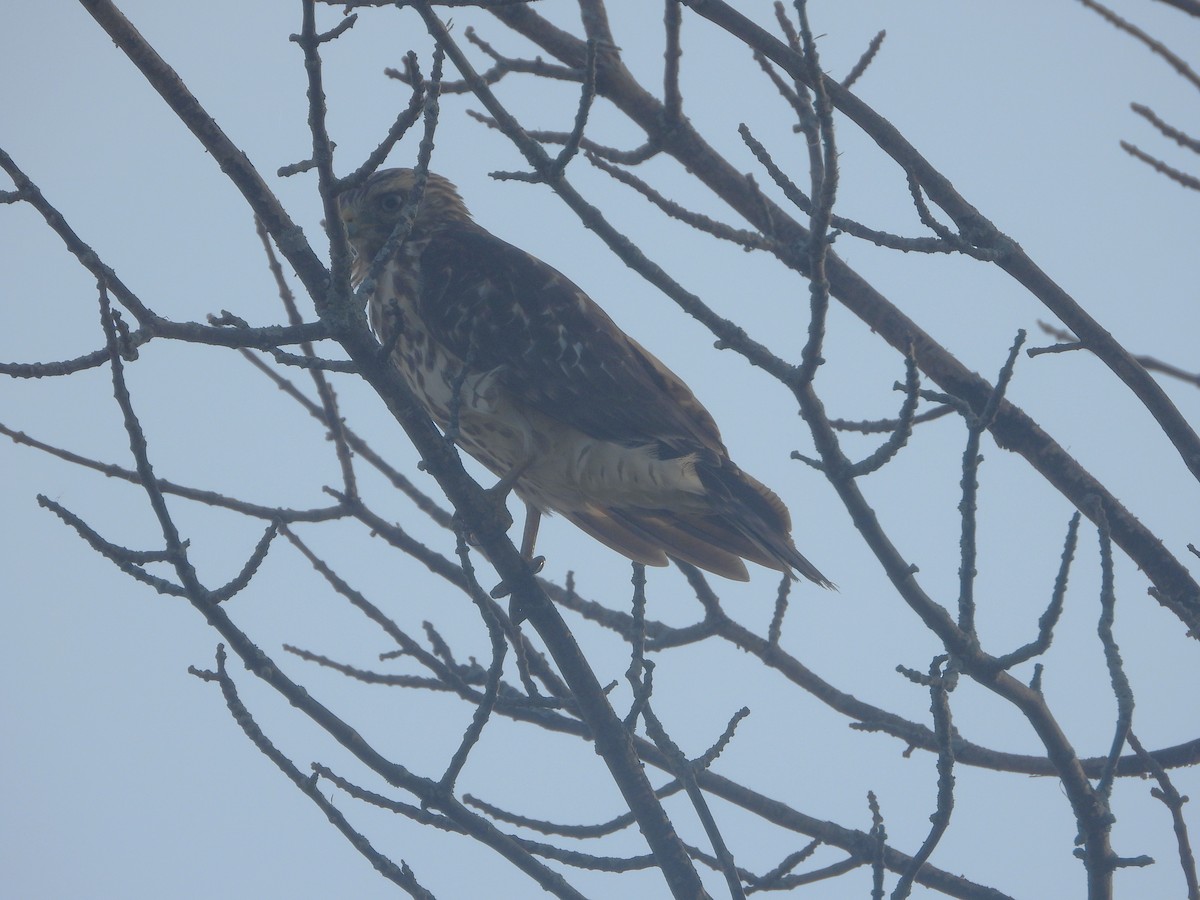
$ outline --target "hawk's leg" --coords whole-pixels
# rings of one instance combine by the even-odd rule
[[[529,452],[525,457],[506,472],[492,488],[485,489],[487,493],[495,498],[498,503],[504,503],[518,480],[535,460],[537,458],[535,453]]]
[[[545,557],[534,557],[533,552],[541,520],[541,510],[526,501],[526,517],[523,530],[520,552],[523,559],[529,564],[532,574],[539,574],[545,563]],[[509,603],[509,616],[514,625],[518,625],[526,618],[525,613],[515,596]],[[503,582],[494,588],[491,595],[495,598],[501,598],[511,592]]]
[[[540,524],[541,512],[531,504],[526,503],[526,516],[522,536],[520,551],[521,557],[529,564],[532,574],[538,574],[544,566],[546,558],[539,556],[534,558],[533,553]],[[503,598],[511,593],[511,589],[506,582],[502,582],[490,591],[490,596],[495,599]],[[514,606],[510,606],[510,615],[515,623],[519,623],[524,617]]]
[[[507,499],[516,482],[534,460],[534,456],[530,455],[512,468],[491,487],[483,490],[484,495],[488,499],[497,523],[502,523],[501,528],[506,531],[510,528],[514,520],[507,508]],[[536,525],[534,531],[536,536]]]
[[[533,574],[540,573],[545,563],[544,557],[534,557],[533,553],[540,524],[541,511],[526,501],[526,517],[523,530],[520,551],[521,556],[530,566]],[[531,452],[520,462],[512,467],[487,493],[495,499],[498,506],[502,506],[518,479],[536,459],[536,454]],[[495,599],[503,598],[511,593],[511,589],[504,581],[490,591],[490,596]],[[523,616],[514,619],[518,622]]]
[[[540,525],[541,515],[540,510],[526,502],[526,518],[524,526],[521,547],[521,554],[523,558],[531,562],[536,562],[533,556],[533,552]],[[535,575],[541,568],[540,564],[535,570]],[[538,558],[543,565],[545,558]]]

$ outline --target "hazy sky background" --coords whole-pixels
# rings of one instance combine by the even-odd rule
[[[6,443],[0,446],[0,576],[6,623],[0,634],[0,762],[8,775],[0,821],[0,894],[25,898],[380,897],[397,895],[235,727],[216,688],[188,675],[187,666],[211,667],[217,638],[190,606],[129,581],[35,503],[42,491],[126,547],[157,548],[162,539],[140,489]],[[815,2],[810,7],[825,70],[842,77],[880,28],[889,36],[857,91],[1130,349],[1195,369],[1198,325],[1197,198],[1124,154],[1124,138],[1184,168],[1196,165],[1128,110],[1137,101],[1194,135],[1198,95],[1165,64],[1077,3]],[[226,308],[259,325],[283,318],[246,206],[209,157],[78,4],[51,0],[0,8],[7,47],[0,61],[0,142],[123,280],[160,314],[186,321]],[[894,595],[824,479],[787,456],[812,444],[785,391],[732,354],[712,350],[712,336],[610,255],[548,189],[487,177],[524,164],[506,140],[466,117],[474,99],[446,97],[433,167],[456,182],[480,223],[564,271],[689,383],[714,414],[738,463],[778,490],[793,512],[797,545],[842,588],[837,595],[799,587],[784,635],[788,649],[830,682],[911,719],[928,720],[928,695],[894,673],[897,663],[924,670],[940,648]],[[743,703],[754,712],[717,768],[808,813],[866,830],[866,790],[878,792],[894,846],[912,853],[925,835],[936,792],[933,758],[883,736],[850,732],[844,718],[721,646],[689,649],[661,658],[655,688],[674,736],[692,756],[709,746]],[[322,429],[233,352],[154,341],[128,373],[160,476],[274,505],[320,507],[340,475]],[[314,175],[278,180],[275,169],[310,155],[301,51],[287,37],[300,28],[300,4],[140,2],[121,7],[274,186],[321,253]],[[365,667],[413,671],[376,660],[389,641],[335,596],[283,541],[230,614],[292,674],[409,769],[438,778],[472,711],[454,700],[353,685],[277,652],[287,642]],[[1187,561],[1186,542],[1200,539],[1197,489],[1177,455],[1116,379],[1091,356],[1066,354],[1020,360],[1010,395]],[[1082,867],[1070,859],[1073,822],[1058,782],[960,768],[956,820],[931,862],[1019,897],[1083,897]],[[779,354],[797,357],[807,326],[807,286],[764,257],[693,236],[578,159],[573,181],[657,262]],[[984,441],[979,619],[986,646],[1000,653],[1032,638],[1048,596],[1071,508],[1021,461]],[[837,252],[968,365],[993,380],[1019,327],[1032,332],[1047,313],[1001,272],[967,260],[903,256],[842,237]],[[94,283],[26,205],[0,207],[0,360],[48,362],[101,346]],[[862,485],[929,592],[948,605],[956,594],[960,424],[947,419],[923,429],[897,462]],[[808,178],[790,114],[740,45],[685,11],[684,110],[715,147],[767,184],[735,130],[744,121],[800,179]],[[604,821],[621,808],[590,749],[493,721],[464,776],[462,787],[502,806],[567,822]],[[415,12],[364,10],[356,27],[325,51],[330,124],[343,174],[373,148],[409,92],[381,74],[415,48],[428,72],[430,43]],[[1145,592],[1146,580],[1119,558],[1117,633],[1138,698],[1134,729],[1150,748],[1197,737],[1195,646]],[[474,609],[422,569],[348,523],[298,531],[413,634],[431,620],[464,658],[489,652]],[[1112,738],[1113,704],[1096,627],[1096,532],[1085,524],[1059,638],[1047,662],[1046,694],[1080,753],[1103,754]],[[0,383],[0,422],[100,460],[132,464],[106,369],[69,378]],[[538,889],[491,853],[335,796],[337,806],[439,897],[538,896]],[[869,418],[895,414],[900,359],[835,303],[819,388],[833,417]],[[840,213],[878,228],[920,234],[901,172],[842,119]],[[1168,818],[1143,781],[1117,785],[1117,853],[1158,855],[1159,865],[1118,875],[1120,897],[1183,896]],[[556,582],[573,569],[581,595],[626,605],[629,565],[563,522],[550,519],[538,545]],[[216,586],[237,572],[262,530],[257,522],[172,500],[202,578]],[[304,769],[314,759],[363,778],[328,739],[231,661],[245,699],[273,739]],[[967,683],[951,699],[963,736],[1002,750],[1037,752],[1027,723]],[[336,381],[349,423],[436,497],[399,428],[369,390],[344,376]],[[661,88],[661,6],[613,3],[609,15],[628,64],[652,91]],[[498,92],[527,126],[566,130],[573,119],[578,87],[510,76]],[[1150,0],[1113,2],[1114,8],[1195,61],[1200,22]],[[764,872],[804,840],[755,832],[743,813],[716,806],[742,864]],[[729,611],[761,631],[770,619],[776,579],[761,571],[747,587],[718,583]],[[677,572],[650,572],[650,616],[682,625],[698,615]],[[741,225],[668,161],[656,160],[641,173],[685,205]],[[454,547],[359,467],[378,508],[447,553]],[[603,681],[621,678],[627,662],[618,644],[571,618]],[[454,9],[456,35],[469,24],[510,56],[538,53],[485,14]],[[597,141],[633,148],[642,138],[600,103],[593,121]],[[803,897],[869,896],[868,870],[800,893]],[[656,874],[621,882],[623,896],[664,896]],[[1163,383],[1192,422],[1200,411],[1196,389]],[[586,894],[613,897],[617,882],[567,872]],[[548,0],[537,9],[578,32],[573,4]],[[704,842],[686,806],[669,807],[690,840]],[[1175,772],[1180,793],[1200,796],[1200,775]],[[396,166],[415,159],[416,132],[391,155]],[[641,853],[637,838],[619,838],[604,852]],[[770,3],[740,5],[770,28]],[[877,444],[850,440],[861,456]]]

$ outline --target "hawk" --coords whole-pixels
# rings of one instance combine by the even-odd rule
[[[582,290],[552,267],[475,224],[453,183],[429,172],[411,233],[384,263],[368,308],[371,324],[405,381],[436,423],[525,502],[527,514],[521,552],[531,562],[541,514],[557,513],[606,546],[641,564],[664,567],[672,557],[733,580],[749,580],[744,559],[828,587],[832,584],[797,549],[790,536],[790,515],[777,495],[732,462],[713,419],[681,379],[622,330]],[[416,180],[413,169],[383,169],[339,198],[339,210],[355,253],[352,278],[359,285],[397,225]]]

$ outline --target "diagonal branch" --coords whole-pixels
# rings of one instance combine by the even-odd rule
[[[1124,348],[1069,295],[1030,259],[1015,241],[1005,235],[957,192],[950,183],[886,120],[834,80],[826,77],[822,82],[834,106],[856,124],[923,187],[933,201],[952,217],[961,232],[977,245],[1001,252],[997,264],[1046,305],[1117,375],[1153,415],[1193,475],[1200,480],[1200,438],[1155,381],[1149,377]],[[721,0],[685,0],[695,11],[768,57],[794,77],[809,82],[807,63],[800,55]]]
[[[1103,498],[1114,542],[1137,563],[1157,587],[1156,599],[1182,619],[1193,634],[1200,638],[1200,586],[1174,555],[1092,475],[1018,407],[1005,400],[989,429],[1001,447],[1019,454],[1080,509],[1090,509],[1093,497]],[[662,105],[625,70],[602,56],[597,62],[597,91],[618,107],[719,196],[754,225],[786,247],[805,247],[808,232],[754,187],[685,121],[667,133],[660,130]],[[902,354],[912,349],[922,371],[948,393],[967,400],[974,409],[982,410],[994,388],[964,365],[831,251],[826,262],[832,295]],[[965,234],[990,227],[920,155],[881,116],[827,78],[826,86],[835,107],[853,119],[920,180],[927,193],[954,217]],[[527,6],[491,8],[493,15],[569,65],[580,66],[587,50],[583,41],[544,20]],[[803,75],[806,66],[789,48],[719,0],[699,4],[704,15],[763,52],[792,75]],[[672,298],[755,364],[775,374],[790,368],[741,334],[726,334],[714,320],[665,287]],[[1200,468],[1200,443],[1172,405],[1167,416],[1177,446],[1195,446],[1194,462]],[[1142,375],[1131,375],[1139,384],[1150,376],[1104,331],[1093,349],[1116,352]],[[805,271],[805,253],[781,253],[780,260],[799,271]],[[1090,317],[1073,315],[1065,308],[1062,313],[1094,330],[1098,327]],[[1166,397],[1156,385],[1149,389],[1155,397]],[[617,254],[633,266],[629,254]],[[651,282],[663,286],[656,273]]]

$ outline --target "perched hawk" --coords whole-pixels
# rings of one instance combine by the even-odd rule
[[[662,567],[673,557],[734,580],[748,580],[744,559],[830,587],[829,582],[796,548],[790,536],[790,516],[779,497],[732,462],[713,419],[680,378],[625,333],[585,294],[557,270],[475,225],[451,181],[430,172],[411,234],[384,266],[369,307],[370,322],[418,399],[441,428],[453,431],[457,443],[512,488],[528,507],[522,552],[530,560],[541,514],[556,512],[605,545],[635,561]],[[396,225],[415,180],[411,168],[378,171],[359,188],[340,197],[340,212],[356,254],[353,278],[360,283]]]

